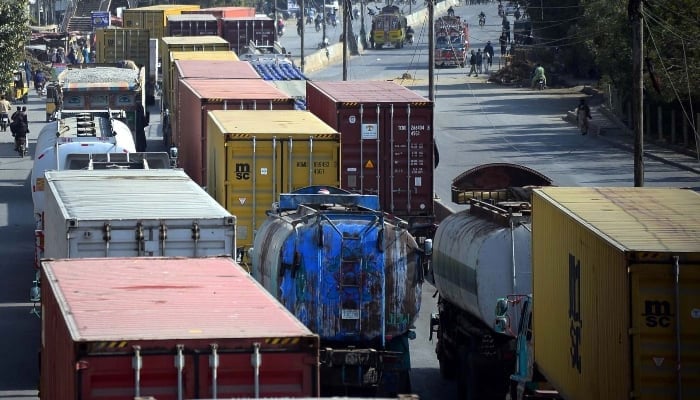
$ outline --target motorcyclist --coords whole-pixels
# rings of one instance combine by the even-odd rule
[[[278,36],[281,36],[283,32],[285,25],[285,24],[282,18],[280,17],[277,22],[277,28]]]
[[[297,32],[299,36],[302,36],[302,33],[304,29],[304,25],[303,20],[300,16],[297,20]]]
[[[20,151],[20,146],[25,143],[27,133],[29,132],[28,126],[28,122],[26,112],[26,107],[18,107],[17,111],[12,115],[13,121],[11,127],[12,133],[15,139],[15,151]]]
[[[41,70],[37,70],[34,75],[34,80],[35,90],[38,92],[42,91],[45,83],[45,76],[43,71]]]
[[[482,10],[478,16],[479,22],[479,23],[481,26],[485,25],[485,19],[486,17],[484,12]]]
[[[533,71],[532,76],[531,83],[531,87],[534,88],[538,81],[541,79],[543,80],[545,87],[546,85],[546,80],[545,71],[543,67],[540,63],[538,63]]]
[[[484,53],[486,53],[489,55],[488,58],[488,66],[490,67],[492,64],[492,62],[494,54],[494,49],[490,41],[488,41],[484,48]]]
[[[322,24],[323,19],[322,15],[319,13],[317,14],[316,14],[314,22],[315,24],[316,31],[319,31],[321,27],[321,22]]]
[[[448,16],[453,17],[455,16],[455,12],[452,6],[451,5],[447,11]]]
[[[0,126],[0,131],[6,131],[9,124],[9,114],[12,108],[11,104],[5,97],[5,95],[0,95],[0,120],[3,122]]]
[[[406,36],[407,40],[409,43],[413,43],[414,39],[414,29],[410,26],[409,25],[406,29]]]

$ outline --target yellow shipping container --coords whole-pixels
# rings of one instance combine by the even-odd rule
[[[196,10],[200,9],[200,5],[156,5],[152,6],[126,9],[123,12],[123,24],[124,28],[129,28],[146,29],[150,31],[150,37],[158,39],[162,38],[166,31],[167,17],[171,15],[178,15],[185,11]]]
[[[160,42],[159,49],[161,56],[162,74],[162,86],[163,97],[167,102],[166,107],[168,107],[172,98],[172,92],[173,88],[172,75],[173,62],[170,58],[172,52],[231,52],[228,41],[218,36],[208,36],[191,36],[163,37]]]
[[[665,188],[551,188],[535,189],[533,196],[533,282],[534,312],[533,323],[535,364],[566,400],[614,399],[653,399],[700,398],[700,194],[689,190]]]
[[[142,66],[148,69],[149,65],[149,31],[144,29],[101,28],[95,30],[96,40],[96,63],[114,63],[123,60],[133,60],[138,66]]]
[[[219,203],[237,217],[237,241],[239,248],[246,250],[252,246],[255,232],[265,219],[266,213],[279,198],[279,193],[285,193],[311,185],[339,186],[340,134],[310,112],[294,110],[233,110],[229,111],[209,111],[207,126],[207,190]]]

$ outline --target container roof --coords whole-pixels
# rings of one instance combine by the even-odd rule
[[[214,61],[239,61],[239,59],[235,52],[228,50],[213,50],[209,51],[174,51],[170,52],[170,59],[173,61],[193,61],[207,60]]]
[[[272,101],[279,102],[290,102],[294,99],[270,83],[259,79],[205,79],[187,78],[180,81],[185,85],[191,88],[201,99],[234,100],[243,100],[247,105],[257,100],[264,102]],[[264,104],[259,108],[270,108]]]
[[[91,258],[44,261],[45,278],[59,298],[59,304],[70,328],[73,339],[78,341],[234,338],[295,337],[313,334],[247,273],[230,258],[139,258]]]
[[[213,21],[217,21],[217,18],[210,14],[176,14],[167,16],[168,21]]]
[[[255,69],[249,62],[243,61],[221,60],[176,60],[175,63],[180,77],[189,78],[206,78],[210,79],[213,75],[218,79],[262,79]]]
[[[223,43],[228,44],[228,41],[218,36],[212,35],[203,35],[201,36],[167,36],[162,38],[162,41],[167,45],[189,45],[210,44],[214,44]]]
[[[181,170],[161,169],[151,170],[111,170],[89,171],[76,170],[46,171],[47,189],[60,196],[66,217],[81,220],[167,219],[181,218],[185,219],[232,218],[231,214],[219,204]]]
[[[535,190],[535,192],[551,200],[565,212],[589,227],[601,233],[611,242],[628,251],[695,253],[700,252],[700,194],[690,190],[674,188],[582,188],[549,187]],[[533,208],[533,214],[536,218],[537,210]]]
[[[309,111],[291,110],[217,110],[208,112],[210,117],[222,132],[237,134],[278,134],[282,135],[293,134],[314,134],[335,135],[339,133]]]
[[[198,9],[201,7],[198,5],[177,5],[166,4],[162,5],[147,6],[129,9],[125,9],[124,11],[129,12],[150,11],[169,10],[176,9],[174,10],[181,9]]]
[[[431,103],[429,100],[406,88],[396,83],[389,81],[316,81],[311,84],[319,89],[337,102],[345,102],[364,103],[368,102],[375,103]]]

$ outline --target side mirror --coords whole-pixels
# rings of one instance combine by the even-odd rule
[[[505,317],[508,310],[508,302],[506,298],[499,298],[497,301],[495,312],[496,317]]]

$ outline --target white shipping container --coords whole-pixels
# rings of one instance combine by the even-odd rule
[[[182,257],[233,256],[236,247],[235,238],[236,218],[214,200],[181,170],[112,170],[90,171],[71,170],[46,172],[45,241],[45,258],[124,257],[155,256]]]

